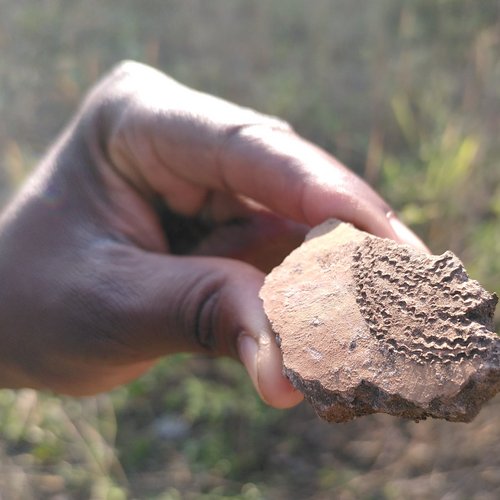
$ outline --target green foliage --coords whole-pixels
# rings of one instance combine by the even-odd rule
[[[498,131],[500,127],[500,24],[497,0],[451,0],[359,0],[276,1],[184,0],[109,1],[45,0],[37,2],[0,0],[0,204],[18,188],[96,79],[120,59],[135,58],[158,67],[187,84],[288,119],[297,131],[324,147],[373,183],[436,252],[451,248],[463,258],[473,277],[500,291],[500,181]],[[498,404],[492,403],[470,427],[426,422],[416,425],[382,417],[367,418],[341,427],[324,425],[305,407],[285,413],[268,408],[258,399],[240,366],[228,360],[212,361],[179,354],[169,358],[138,380],[107,395],[78,400],[28,391],[0,391],[0,492],[4,498],[180,499],[397,498],[496,498],[500,497]]]

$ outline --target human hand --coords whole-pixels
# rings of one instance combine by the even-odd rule
[[[93,89],[77,115],[0,219],[0,386],[46,388],[78,396],[104,391],[139,376],[164,355],[184,351],[231,356],[242,360],[259,394],[274,407],[290,407],[302,399],[282,374],[281,356],[257,295],[266,273],[303,240],[306,229],[331,217],[349,221],[365,231],[420,246],[419,240],[393,216],[390,208],[370,187],[328,154],[300,137],[281,121],[186,88],[156,70],[136,63],[122,63]]]

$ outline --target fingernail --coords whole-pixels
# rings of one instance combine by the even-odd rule
[[[397,218],[394,213],[391,212],[387,214],[388,220],[396,236],[400,242],[406,243],[426,253],[431,254],[431,252],[427,246],[422,242],[420,238]]]
[[[246,333],[239,336],[237,348],[240,359],[244,365],[251,379],[256,390],[261,398],[265,401],[259,386],[258,365],[258,354],[259,348],[255,339]]]

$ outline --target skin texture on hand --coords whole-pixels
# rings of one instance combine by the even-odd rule
[[[75,117],[0,219],[0,386],[46,388],[73,395],[86,395],[108,390],[144,373],[162,356],[182,351],[231,356],[242,360],[260,396],[274,407],[291,407],[302,399],[282,374],[281,358],[258,295],[265,274],[300,243],[308,228],[334,216],[374,234],[422,247],[418,238],[395,218],[389,206],[365,183],[327,153],[295,134],[285,122],[190,89],[149,67],[130,62],[119,65],[92,90]]]

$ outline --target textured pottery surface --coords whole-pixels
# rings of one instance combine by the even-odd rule
[[[432,417],[456,421],[469,421],[479,412],[481,405],[500,391],[500,341],[493,329],[493,316],[498,297],[484,290],[478,282],[470,279],[459,259],[450,252],[435,256],[420,253],[412,248],[356,230],[350,225],[329,221],[310,232],[305,243],[289,255],[284,262],[269,274],[261,291],[265,309],[282,350],[285,374],[314,407],[319,416],[329,421],[342,422],[366,414],[381,412],[417,420]]]

